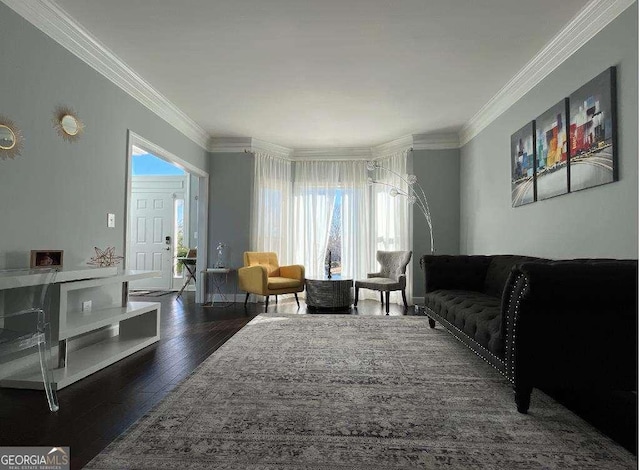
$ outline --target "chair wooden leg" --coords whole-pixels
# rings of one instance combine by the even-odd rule
[[[279,296],[275,295],[275,300],[276,306],[278,303],[278,297]]]
[[[383,291],[380,291],[380,300],[382,305],[384,305],[384,295]]]
[[[386,291],[385,293],[386,303],[385,305],[386,315],[389,315],[390,297],[390,291]]]
[[[249,299],[250,293],[247,292],[246,295],[244,303],[244,306],[246,309],[247,305]]]
[[[265,305],[265,313],[267,312],[269,301],[269,296],[266,296]]]
[[[408,304],[407,302],[405,289],[402,289],[402,297],[404,305],[405,310],[408,309]]]
[[[298,297],[297,293],[294,293],[295,298],[297,305],[298,308],[300,308],[299,300]]]
[[[357,306],[359,294],[359,287],[355,287],[355,293],[354,302],[354,306]]]

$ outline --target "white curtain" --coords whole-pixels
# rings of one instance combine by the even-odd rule
[[[307,277],[323,277],[326,273],[326,258],[332,221],[339,225],[333,229],[340,234],[341,242],[340,253],[332,253],[332,258],[341,260],[342,270],[341,277],[355,279],[366,276],[370,246],[368,237],[369,215],[367,208],[368,195],[366,165],[365,161],[302,161],[295,163],[294,186],[294,252],[297,259],[303,258]]]
[[[342,274],[343,278],[359,279],[366,278],[366,273],[371,271],[371,254],[372,248],[368,234],[371,221],[369,206],[370,202],[370,193],[367,181],[366,161],[346,161],[341,163],[341,178],[342,202],[341,206]]]
[[[405,193],[410,190],[405,182],[407,178],[407,159],[408,149],[387,157],[375,160],[381,167],[371,172],[370,176],[383,184],[376,184],[372,186],[371,209],[373,216],[371,233],[374,256],[375,272],[379,266],[375,260],[375,251],[380,250],[389,251],[412,250],[412,206],[406,197],[401,195],[393,197],[390,190],[394,187]],[[407,267],[407,281],[406,294],[409,301],[412,297],[412,285],[413,279],[412,261]],[[391,294],[391,302],[402,303],[401,293],[399,291]],[[385,169],[393,172],[402,176],[401,179]]]
[[[280,265],[293,264],[292,221],[291,212],[292,196],[292,162],[290,161],[260,153],[255,153],[254,184],[251,229],[251,249],[255,251],[272,251],[277,253]]]
[[[311,278],[323,276],[329,238],[330,226],[338,192],[337,182],[339,177],[339,168],[332,162],[322,162],[311,161],[307,162],[296,162],[293,190],[294,194],[294,256],[304,264],[306,276]]]
[[[411,250],[412,211],[406,197],[391,197],[388,185],[367,185],[368,176],[406,191],[406,183],[381,168],[369,173],[364,160],[334,161],[301,161],[293,162],[257,152],[255,156],[254,194],[252,214],[252,249],[258,251],[273,251],[278,253],[280,264],[303,264],[308,278],[324,277],[326,272],[326,258],[332,221],[340,226],[333,228],[341,237],[340,255],[343,278],[364,279],[369,272],[377,272],[379,267],[375,256],[377,250]],[[383,167],[407,178],[407,151],[376,160]],[[407,270],[407,298],[412,298],[412,271],[410,263]],[[362,289],[361,298],[380,298],[378,293]],[[392,293],[391,302],[402,303],[401,294]],[[332,253],[334,260],[338,258],[337,253]]]

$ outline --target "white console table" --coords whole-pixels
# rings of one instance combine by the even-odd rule
[[[157,271],[129,271],[118,275],[116,268],[95,268],[59,272],[54,281],[59,293],[57,308],[52,306],[57,312],[57,330],[52,336],[53,346],[58,339],[58,367],[53,371],[55,388],[59,390],[158,341],[160,337],[160,304],[156,302],[128,302],[128,283],[135,280],[161,276]],[[42,377],[39,369],[26,368],[0,380],[0,386],[16,388],[42,389]],[[117,334],[82,345],[74,349],[69,347],[69,342],[88,334],[117,326]],[[31,285],[27,276],[23,279],[0,279],[0,290]],[[56,322],[56,316],[52,315],[51,321]]]

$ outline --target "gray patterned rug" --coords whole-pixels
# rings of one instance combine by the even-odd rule
[[[101,469],[238,469],[257,470],[290,469],[351,469],[356,470],[438,468],[483,469],[636,469],[637,458],[547,396],[534,389],[530,415],[517,413],[508,381],[441,329],[430,330],[425,317],[370,317],[339,315],[292,315],[262,314],[253,320],[211,356],[169,396],[94,459],[86,468]]]

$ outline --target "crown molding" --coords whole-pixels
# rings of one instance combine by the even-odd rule
[[[371,148],[371,157],[376,158],[386,157],[387,156],[411,149],[414,143],[413,135],[409,134],[380,145]]]
[[[201,147],[206,149],[209,138],[208,133],[174,104],[161,94],[116,55],[100,43],[65,11],[50,0],[0,0],[33,25],[72,53],[124,91]]]
[[[253,153],[264,153],[271,156],[276,157],[287,159],[291,159],[293,153],[292,149],[255,138],[251,138],[251,147],[250,151]]]
[[[252,145],[252,137],[213,137],[209,140],[209,144],[207,150],[212,153],[242,153],[247,151],[251,151]]]
[[[456,133],[443,133],[439,134],[413,134],[413,150],[437,150],[456,149],[460,147],[459,135]]]
[[[371,160],[371,149],[368,147],[336,147],[334,148],[296,148],[293,153],[293,159],[297,161],[321,160],[325,161],[364,160]]]
[[[458,134],[454,133],[440,133],[438,134],[411,134],[374,147],[344,147],[310,148],[298,148],[292,149],[258,139],[243,137],[219,137],[210,139],[209,151],[213,153],[234,153],[247,152],[254,153],[258,152],[294,161],[334,161],[357,160],[368,160],[381,158],[401,152],[411,150],[431,150],[454,149],[459,148]]]
[[[460,146],[467,143],[535,86],[618,16],[635,2],[635,0],[594,0],[589,3],[539,52],[488,102],[465,124],[460,132]]]

